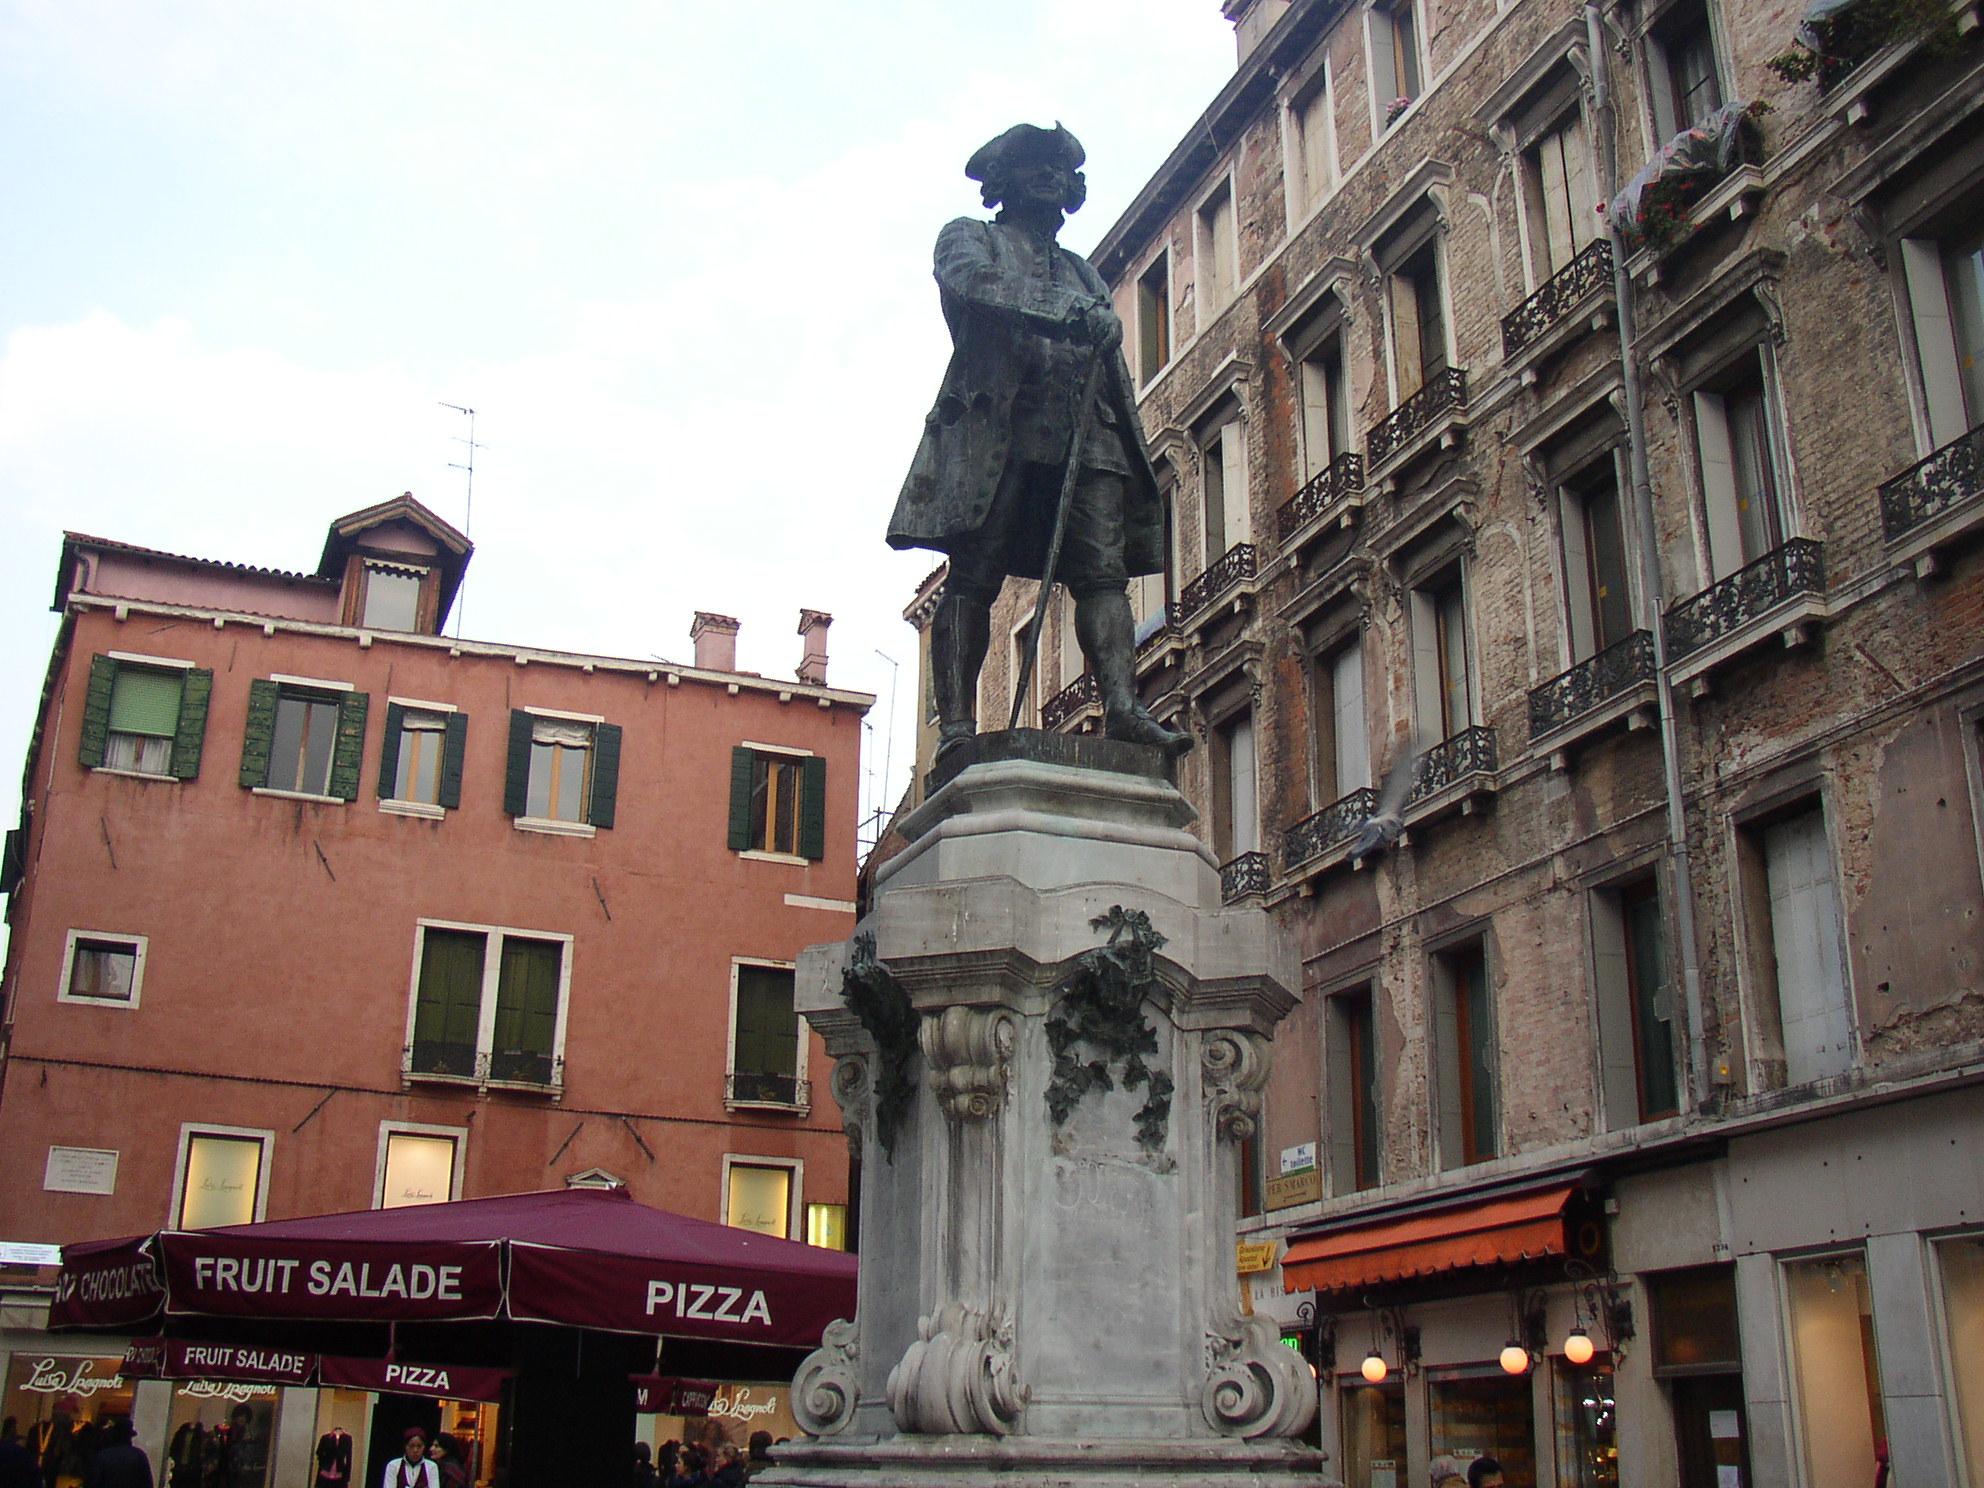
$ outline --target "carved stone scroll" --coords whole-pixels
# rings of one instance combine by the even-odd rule
[[[930,1086],[946,1116],[958,1121],[988,1119],[1000,1110],[1006,1097],[1009,1066],[1016,1038],[1013,1015],[1002,1011],[955,1006],[921,1024],[920,1038]]]
[[[1281,1345],[1277,1329],[1263,1318],[1236,1319],[1232,1326],[1207,1336],[1207,1374],[1202,1394],[1202,1408],[1209,1424],[1222,1435],[1250,1438],[1298,1436],[1308,1428],[1317,1410],[1318,1392],[1308,1366],[1298,1353]]]
[[[1222,1138],[1236,1143],[1255,1136],[1270,1068],[1269,1041],[1257,1035],[1236,1031],[1220,1031],[1207,1035],[1200,1055],[1205,1078],[1205,1094],[1214,1126]]]
[[[919,1320],[919,1336],[888,1376],[888,1402],[900,1431],[932,1434],[1010,1434],[1016,1427],[1029,1395],[1016,1376],[1011,1318],[952,1303]]]
[[[829,1324],[824,1331],[822,1346],[807,1356],[794,1378],[790,1404],[795,1418],[804,1430],[814,1436],[828,1436],[843,1430],[853,1415],[857,1395],[858,1333],[854,1323],[842,1318]]]

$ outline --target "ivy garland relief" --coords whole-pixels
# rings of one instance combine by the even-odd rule
[[[914,1097],[915,1083],[911,1071],[918,1049],[921,1017],[893,973],[875,957],[875,935],[865,932],[854,937],[850,959],[843,973],[842,998],[877,1044],[879,1067],[875,1095],[876,1138],[891,1163],[899,1130]]]
[[[1165,937],[1154,929],[1146,912],[1115,907],[1090,921],[1093,929],[1109,931],[1105,944],[1074,957],[1074,968],[1056,988],[1060,1001],[1044,1025],[1054,1062],[1045,1097],[1052,1124],[1062,1127],[1087,1093],[1117,1088],[1148,1090],[1148,1096],[1135,1115],[1138,1144],[1148,1153],[1159,1154],[1166,1144],[1174,1081],[1168,1073],[1145,1062],[1158,1051],[1157,1032],[1143,1015],[1142,1005],[1155,983],[1152,955],[1165,944]]]

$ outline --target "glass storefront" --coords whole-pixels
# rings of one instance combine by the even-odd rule
[[[1615,1382],[1612,1363],[1601,1355],[1580,1367],[1561,1357],[1554,1358],[1555,1461],[1559,1488],[1617,1488],[1620,1483]]]
[[[636,1435],[655,1449],[668,1440],[711,1444],[729,1442],[746,1449],[752,1435],[761,1430],[769,1432],[775,1442],[803,1434],[790,1408],[790,1382],[726,1382],[720,1386],[706,1418],[656,1414],[638,1417]]]
[[[1345,1386],[1341,1392],[1341,1467],[1345,1488],[1402,1488],[1406,1481],[1406,1418],[1404,1383],[1394,1381],[1379,1385]]]
[[[14,1353],[9,1360],[0,1415],[14,1418],[21,1438],[42,1466],[44,1482],[52,1481],[59,1488],[79,1486],[103,1425],[111,1418],[131,1416],[133,1385],[120,1376],[121,1355],[108,1357],[27,1351]]]
[[[1537,1488],[1533,1386],[1530,1375],[1510,1376],[1494,1364],[1428,1374],[1428,1402],[1431,1458],[1449,1457],[1464,1464],[1486,1454],[1502,1463],[1507,1488]]]
[[[1944,1240],[1935,1246],[1941,1284],[1951,1398],[1958,1454],[1967,1471],[1964,1480],[1975,1488],[1984,1488],[1984,1235],[1970,1235]]]
[[[173,1384],[164,1456],[167,1488],[267,1488],[273,1479],[280,1387],[272,1385],[208,1381],[184,1381]]]
[[[1876,1443],[1887,1438],[1865,1255],[1858,1251],[1786,1263],[1783,1270],[1800,1433],[1808,1488],[1863,1488],[1877,1479]]]

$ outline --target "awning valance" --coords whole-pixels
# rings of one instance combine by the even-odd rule
[[[1344,1292],[1366,1289],[1473,1267],[1503,1266],[1561,1256],[1571,1252],[1566,1215],[1577,1185],[1566,1184],[1401,1218],[1356,1224],[1293,1241],[1282,1258],[1284,1285],[1290,1291]]]

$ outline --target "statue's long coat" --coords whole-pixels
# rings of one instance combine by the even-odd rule
[[[887,539],[893,548],[924,547],[950,552],[965,545],[985,521],[1011,453],[1013,409],[1025,336],[1065,335],[1068,320],[1081,306],[1110,298],[1106,284],[1085,258],[1057,245],[1053,248],[1084,292],[1058,282],[1052,286],[1028,273],[1028,260],[1015,238],[1023,229],[972,219],[957,219],[941,230],[935,252],[935,271],[955,350],[891,520]],[[1156,479],[1135,409],[1128,369],[1119,350],[1108,357],[1099,397],[1110,410],[1131,466],[1125,505],[1125,571],[1132,575],[1161,572],[1164,566],[1164,523]],[[1008,560],[1012,573],[1038,579],[1045,538],[1035,543],[1017,542]]]

